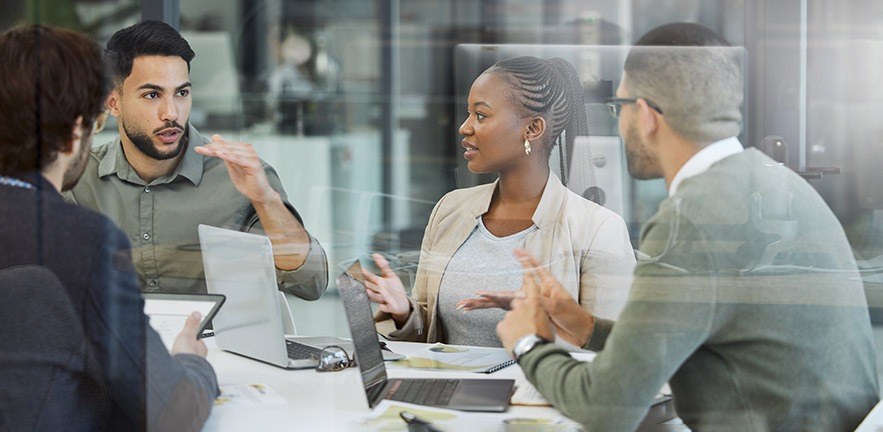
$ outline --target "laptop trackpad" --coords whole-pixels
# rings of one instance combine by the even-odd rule
[[[467,411],[488,411],[501,412],[506,410],[513,387],[514,381],[508,380],[497,380],[469,379],[461,382],[447,407]]]

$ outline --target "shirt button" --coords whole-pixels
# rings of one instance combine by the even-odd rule
[[[151,188],[148,186],[144,188],[144,192],[147,193],[151,192]]]
[[[148,285],[151,287],[155,287],[157,285],[157,281],[154,279],[152,279],[148,281]]]
[[[142,236],[143,239],[145,240],[149,240],[151,236],[150,235],[149,233],[144,233]]]

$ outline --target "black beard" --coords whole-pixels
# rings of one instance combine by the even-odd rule
[[[136,147],[140,151],[147,156],[156,160],[167,160],[177,157],[188,142],[189,134],[189,122],[182,128],[183,135],[176,148],[172,151],[168,153],[162,153],[153,145],[151,136],[141,133],[133,133],[128,130],[125,123],[123,123],[123,128],[126,135],[129,139]],[[163,127],[174,127],[178,125],[170,123]]]

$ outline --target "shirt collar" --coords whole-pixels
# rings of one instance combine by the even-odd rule
[[[538,228],[542,228],[547,225],[558,223],[558,213],[566,196],[567,190],[563,185],[558,177],[554,173],[550,172],[544,189],[541,198],[531,219]],[[493,182],[491,187],[484,189],[483,194],[471,200],[466,205],[470,205],[470,212],[474,218],[478,218],[488,211],[493,194],[498,186],[499,178]]]
[[[567,190],[556,175],[550,172],[548,179],[539,203],[532,217],[534,224],[539,228],[543,228],[548,225],[553,225],[559,223],[560,218],[558,216],[563,204]]]
[[[673,178],[668,191],[669,198],[675,194],[680,184],[685,180],[703,173],[708,170],[711,166],[725,158],[743,151],[742,143],[735,137],[731,137],[713,143],[703,148],[689,159],[678,171]]]
[[[23,173],[6,176],[0,176],[1,177],[6,177],[9,179],[17,180],[24,183],[23,184],[11,185],[6,185],[12,187],[19,187],[25,189],[48,190],[58,193],[53,184],[41,173],[37,171],[29,171]]]
[[[193,148],[206,142],[192,125],[188,124],[189,128],[187,147],[183,149],[184,155],[175,170],[169,175],[154,180],[151,184],[165,184],[170,183],[180,176],[184,177],[195,185],[199,184],[203,175],[203,168],[204,156],[194,151]],[[99,162],[98,172],[99,178],[114,174],[122,180],[138,184],[144,184],[144,182],[137,174],[128,162],[122,149],[121,139],[119,135],[115,140],[106,145],[106,152]]]

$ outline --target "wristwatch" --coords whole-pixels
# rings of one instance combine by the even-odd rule
[[[536,334],[529,334],[520,338],[513,347],[512,352],[514,358],[516,362],[525,354],[529,352],[537,346],[549,343],[550,341]]]

